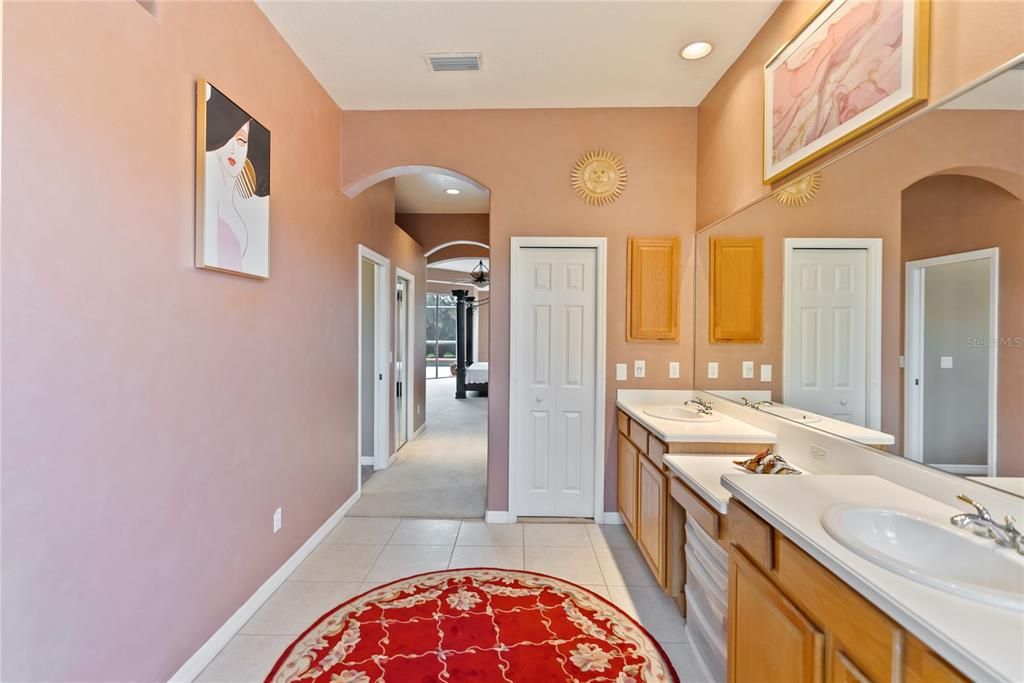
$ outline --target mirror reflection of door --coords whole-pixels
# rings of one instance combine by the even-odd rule
[[[783,364],[786,390],[783,403],[819,414],[862,426],[866,425],[868,372],[867,306],[868,259],[866,249],[809,249],[793,249],[790,260],[786,330],[788,351]]]
[[[908,335],[906,362],[908,412],[906,430],[908,457],[954,474],[979,475],[995,473],[994,441],[996,408],[992,401],[996,347],[994,340],[994,301],[998,301],[997,248],[907,262],[908,283],[906,304]]]
[[[395,450],[400,449],[408,440],[409,431],[407,397],[408,390],[411,385],[409,374],[409,356],[408,341],[409,319],[409,280],[399,276],[396,280],[395,332],[396,336],[395,351],[395,375],[396,379],[395,394]]]

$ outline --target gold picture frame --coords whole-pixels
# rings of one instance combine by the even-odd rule
[[[772,184],[817,160],[885,122],[926,101],[928,96],[930,0],[884,0],[880,3],[869,0],[827,0],[764,65],[762,134],[762,175],[764,184]],[[897,90],[887,94],[871,104],[779,158],[775,156],[774,70],[796,53],[798,57],[809,56],[805,61],[821,60],[826,53],[817,54],[814,38],[823,38],[818,32],[842,11],[848,18],[862,7],[880,7],[891,10],[898,5],[903,33],[900,50],[900,84]],[[794,127],[793,136],[806,133],[806,128]],[[905,39],[908,29],[913,38],[910,46]],[[853,71],[855,64],[850,64],[847,71]],[[797,52],[803,48],[808,48],[802,55]],[[787,115],[794,110],[787,108]]]

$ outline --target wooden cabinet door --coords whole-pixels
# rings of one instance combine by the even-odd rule
[[[678,341],[679,337],[680,242],[678,238],[632,238],[628,239],[627,270],[627,341]]]
[[[666,476],[641,454],[638,467],[639,487],[637,530],[636,539],[639,546],[659,583],[664,585],[666,512]]]
[[[829,657],[830,662],[829,670],[828,683],[873,683],[841,650],[837,649],[833,646],[830,650]]]
[[[711,343],[735,342],[746,343],[762,343],[763,241],[760,237],[744,238],[716,238],[711,240],[710,272],[709,333]]]
[[[620,432],[618,438],[618,480],[617,484],[618,498],[618,509],[625,525],[632,536],[636,539],[637,491],[637,474],[639,456],[637,448]]]
[[[767,683],[820,683],[824,676],[824,636],[763,573],[738,550],[734,547],[730,554],[728,677],[730,683],[748,683],[752,681]]]
[[[969,679],[965,677],[926,646],[913,636],[908,635],[906,639],[903,674],[905,683],[967,683]]]

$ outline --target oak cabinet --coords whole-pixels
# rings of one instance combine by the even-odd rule
[[[739,551],[734,548],[730,554],[728,680],[732,683],[747,683],[751,681],[762,681],[766,683],[818,683],[822,680],[824,656],[824,634],[751,562]]]
[[[737,238],[716,238],[711,240],[710,269],[709,334],[711,343],[762,343],[763,335],[763,239],[759,237],[741,237]]]
[[[680,243],[678,238],[632,238],[628,238],[627,268],[627,341],[679,341]]]
[[[636,541],[660,585],[665,586],[665,537],[667,516],[666,511],[666,479],[663,473],[651,463],[645,456],[641,455],[639,459],[638,480],[638,511]]]
[[[621,432],[618,436],[618,481],[617,485],[618,495],[618,508],[624,523],[631,535],[636,536],[637,492],[637,476],[639,455],[637,449]]]

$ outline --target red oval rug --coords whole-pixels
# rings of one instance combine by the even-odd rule
[[[437,571],[401,579],[365,592],[326,613],[287,648],[265,680],[269,683],[299,681],[321,683],[412,683],[432,681],[516,683],[562,681],[631,683],[680,681],[662,648],[642,626],[607,600],[582,587],[563,580],[531,572],[484,568]]]

